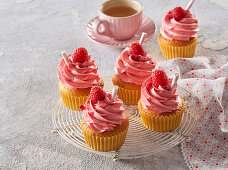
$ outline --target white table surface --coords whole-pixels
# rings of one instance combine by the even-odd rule
[[[99,68],[99,73],[103,76],[112,75],[113,71],[114,63],[121,50],[97,44],[88,39],[85,33],[85,27],[89,20],[97,15],[97,10],[102,1],[80,0],[0,0],[0,97],[0,169],[142,169],[188,169],[186,165],[179,146],[157,154],[133,160],[124,160],[117,162],[113,162],[112,159],[86,152],[79,149],[64,140],[57,134],[51,134],[53,128],[52,119],[52,112],[60,96],[58,89],[57,67],[60,60],[60,51],[65,50],[70,53],[77,48],[83,46],[87,48],[89,52],[94,57]],[[228,55],[228,48],[216,52],[206,48],[224,49],[227,45],[228,41],[227,21],[228,15],[228,0],[196,0],[192,10],[199,20],[200,30],[199,34],[201,37],[202,42],[197,45],[196,56],[202,55],[212,57],[216,55]],[[162,15],[168,10],[173,8],[178,5],[186,6],[188,0],[141,0],[144,7],[144,14],[153,19],[157,27],[156,35],[149,43],[145,44],[145,48],[154,55],[155,60],[165,60],[161,55],[156,38],[161,22]]]

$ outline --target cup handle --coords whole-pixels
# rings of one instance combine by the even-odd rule
[[[95,19],[92,23],[92,27],[93,31],[101,35],[111,36],[110,35],[110,33],[109,22],[104,20],[101,20],[97,18],[98,19]],[[103,30],[99,30],[100,26],[103,26],[104,29]]]

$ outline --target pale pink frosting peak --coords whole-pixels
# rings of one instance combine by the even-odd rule
[[[101,133],[105,131],[109,131],[116,127],[117,125],[122,124],[122,122],[127,118],[123,115],[124,109],[122,105],[123,104],[122,100],[121,100],[117,98],[113,100],[110,93],[106,93],[106,96],[104,100],[94,104],[89,97],[84,105],[85,109],[83,111],[83,117],[87,124],[89,128],[91,128],[94,132]]]
[[[141,103],[144,108],[149,110],[155,113],[158,113],[171,112],[178,109],[181,103],[181,100],[179,96],[176,88],[172,89],[170,87],[171,82],[165,87],[158,86],[157,88],[152,85],[152,78],[150,77],[142,84],[141,93]]]
[[[146,51],[143,57],[142,55],[140,61],[136,61],[132,59],[132,55],[130,54],[129,53],[129,48],[126,48],[120,55],[120,56],[117,60],[115,67],[115,74],[122,80],[126,82],[133,83],[139,85],[141,85],[144,81],[146,79],[151,76],[152,71],[155,67],[156,66],[156,62],[152,60],[152,57],[147,55]]]
[[[98,84],[100,78],[97,72],[97,67],[94,60],[91,60],[91,56],[90,55],[88,61],[86,61],[82,63],[76,62],[72,62],[72,58],[71,58],[73,54],[69,54],[71,55],[68,55],[69,64],[67,65],[64,60],[64,59],[61,60],[60,65],[58,69],[58,73],[59,79],[63,85],[70,89],[74,90],[78,88],[86,88],[91,87],[94,85]]]
[[[181,19],[177,21],[173,18],[172,11],[173,10],[171,10],[164,15],[162,19],[162,23],[160,28],[160,32],[163,37],[169,40],[175,40],[188,41],[191,37],[195,37],[197,32],[199,31],[198,26],[198,20],[188,11],[186,11],[186,15]]]

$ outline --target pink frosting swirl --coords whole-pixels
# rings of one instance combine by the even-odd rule
[[[64,59],[61,60],[60,65],[58,69],[58,73],[59,79],[63,85],[70,89],[74,90],[78,88],[86,88],[91,87],[94,85],[98,84],[100,78],[97,72],[97,67],[94,60],[90,60],[91,56],[89,56],[89,60],[82,63],[76,62],[72,62],[72,58],[71,60],[73,54],[69,54],[71,55],[68,55],[68,60],[71,62],[67,65],[64,60]]]
[[[169,40],[175,40],[188,41],[191,37],[195,37],[197,32],[199,31],[198,26],[198,20],[188,11],[186,11],[186,15],[181,19],[177,21],[173,18],[172,11],[173,10],[171,10],[163,16],[162,21],[161,27],[160,28],[160,32],[163,37]]]
[[[101,133],[105,131],[109,131],[115,129],[113,128],[120,124],[127,118],[123,115],[124,109],[122,106],[122,102],[123,103],[120,99],[116,98],[115,100],[112,99],[110,93],[106,93],[106,95],[105,100],[104,100],[94,104],[89,97],[84,105],[85,109],[83,111],[83,117],[87,124],[89,128],[91,128],[94,132]]]
[[[158,113],[171,112],[178,109],[181,102],[181,100],[177,93],[177,89],[173,87],[172,91],[170,87],[171,83],[171,79],[169,84],[165,87],[158,86],[158,88],[157,88],[152,85],[152,78],[150,77],[142,84],[141,93],[141,103],[143,107],[155,113]]]
[[[117,61],[115,67],[115,74],[120,77],[123,81],[133,83],[139,85],[141,85],[144,81],[146,79],[151,76],[152,71],[155,67],[156,65],[155,61],[152,61],[152,58],[145,53],[143,57],[142,55],[140,61],[136,61],[132,59],[132,55],[129,54],[129,48],[126,48],[120,55],[120,56]]]

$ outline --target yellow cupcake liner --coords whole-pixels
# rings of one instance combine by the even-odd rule
[[[60,88],[59,89],[61,96],[63,102],[66,107],[72,110],[80,111],[81,109],[80,110],[80,105],[83,105],[86,101],[89,96],[77,96],[71,95],[68,93],[67,93]]]
[[[163,56],[168,59],[179,58],[190,58],[194,56],[196,47],[198,41],[198,37],[197,36],[195,41],[191,44],[183,46],[176,46],[168,45],[167,43],[160,41],[159,37],[158,39],[160,46],[161,51]]]
[[[118,96],[125,104],[130,105],[137,105],[138,102],[140,98],[141,94],[141,90],[131,90],[120,87],[119,86],[117,94]]]
[[[125,141],[128,128],[127,128],[121,132],[119,132],[116,134],[108,136],[98,136],[85,128],[83,125],[83,119],[81,122],[81,126],[85,141],[88,146],[93,149],[97,151],[102,151],[104,152],[113,151],[119,148],[123,145],[124,141]]]
[[[174,114],[166,115],[160,115],[152,112],[144,108],[143,107],[140,100],[138,103],[138,107],[143,125],[148,129],[152,131],[161,132],[166,132],[171,131],[177,128],[180,124],[182,120],[183,113],[185,109],[185,103],[183,99],[182,100],[182,105],[181,109],[178,109]]]

